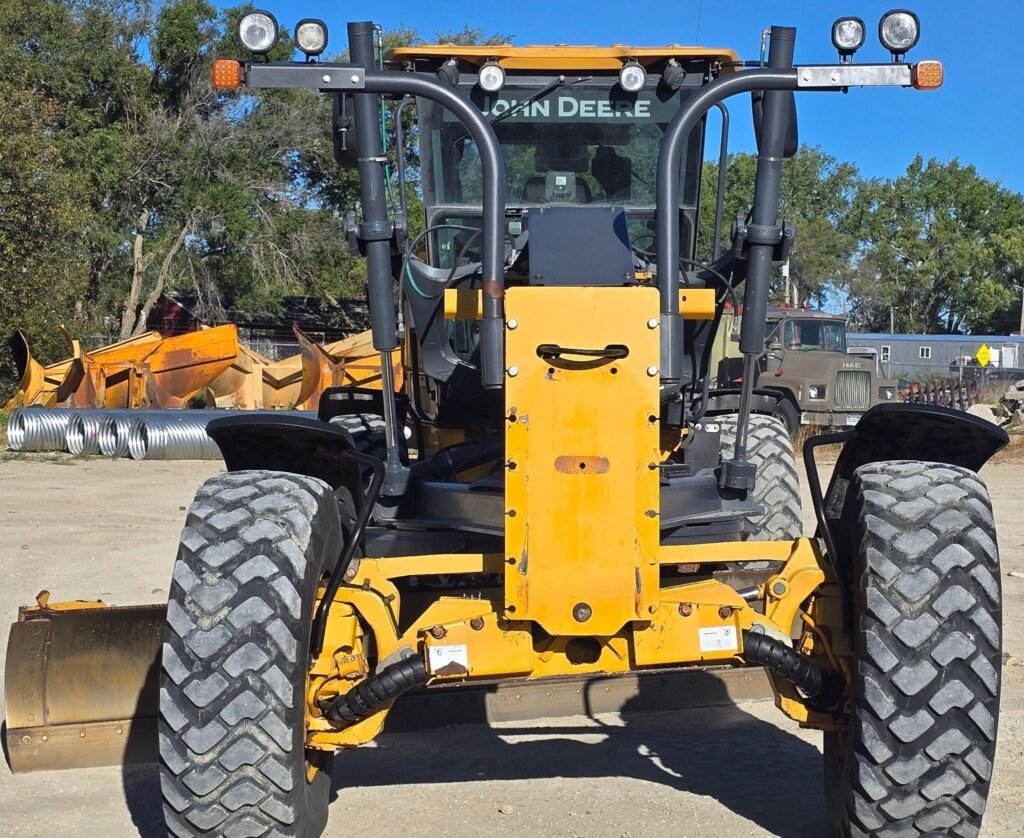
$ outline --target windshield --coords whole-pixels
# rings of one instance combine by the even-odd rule
[[[693,88],[670,93],[658,88],[631,94],[622,91],[614,77],[586,78],[569,77],[556,87],[550,78],[531,79],[531,85],[508,85],[497,94],[485,94],[476,86],[469,92],[474,102],[491,118],[506,159],[506,206],[523,207],[555,203],[600,204],[651,209],[655,204],[655,173],[660,141],[669,121],[679,108],[681,95],[689,95]],[[421,100],[420,109],[424,196],[428,207],[479,205],[482,201],[482,174],[477,147],[448,110]],[[684,163],[683,206],[697,205],[703,124],[692,131]],[[534,102],[525,102],[546,87],[552,88]]]
[[[785,348],[789,350],[826,350],[846,353],[846,341],[845,324],[841,321],[836,321],[817,319],[803,319],[801,320],[786,320],[785,325]]]

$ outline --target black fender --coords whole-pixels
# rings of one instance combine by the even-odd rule
[[[351,434],[343,428],[320,420],[287,414],[280,415],[240,413],[236,415],[211,420],[207,426],[207,433],[219,447],[228,471],[263,469],[294,473],[322,479],[335,489],[343,486],[349,490],[358,507],[362,503],[363,489],[360,466],[351,455],[357,451]]]
[[[708,417],[725,414],[739,412],[740,388],[718,388],[709,391],[707,407],[704,415]],[[756,388],[752,391],[751,404],[751,413],[774,415],[778,403],[783,396],[779,391],[760,388]]]
[[[855,427],[844,433],[849,434],[835,466],[835,474],[849,481],[855,469],[867,463],[898,459],[921,460],[960,466],[977,472],[998,451],[1010,442],[1005,430],[986,420],[968,413],[937,406],[893,403],[882,403],[868,410]]]
[[[857,468],[870,463],[891,460],[919,460],[960,466],[976,472],[998,451],[1010,442],[1004,429],[974,415],[938,406],[894,403],[883,403],[870,408],[852,429],[817,435],[806,440],[803,448],[809,487],[818,525],[818,535],[823,539],[831,562],[836,569],[841,587],[846,588],[846,574],[841,571],[842,564],[849,568],[849,557],[842,552],[847,541],[843,529],[847,504],[847,490]],[[823,494],[814,456],[817,446],[842,443],[843,447],[834,467],[827,492]],[[849,591],[844,589],[844,600],[849,603]]]

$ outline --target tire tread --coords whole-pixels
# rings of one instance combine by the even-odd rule
[[[1000,592],[996,538],[988,492],[975,473],[961,467],[914,461],[889,461],[862,466],[854,474],[856,529],[860,535],[858,576],[856,580],[857,619],[855,691],[846,746],[851,765],[842,773],[845,783],[836,796],[835,833],[874,835],[978,834],[988,791],[994,755],[998,707]]]
[[[309,835],[311,786],[305,785],[303,728],[306,643],[302,637],[320,573],[337,559],[341,529],[337,500],[328,484],[314,478],[279,472],[251,471],[218,474],[200,488],[187,516],[171,586],[161,674],[159,747],[164,810],[169,830],[178,835]],[[326,818],[326,787],[322,814]]]

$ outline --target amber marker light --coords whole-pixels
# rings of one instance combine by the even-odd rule
[[[230,59],[216,59],[212,66],[212,83],[214,88],[224,90],[237,89],[243,82],[243,67],[240,62]]]
[[[912,78],[913,88],[920,90],[938,89],[943,84],[943,67],[941,61],[935,60],[922,60],[913,66]]]

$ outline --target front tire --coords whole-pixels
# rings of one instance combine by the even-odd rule
[[[960,467],[913,461],[891,461],[865,465],[855,471],[842,521],[843,539],[850,547],[855,605],[853,695],[847,731],[825,734],[825,781],[830,820],[836,836],[978,835],[986,801],[994,758],[999,697],[1001,596],[996,536],[988,492],[975,473]]]
[[[304,748],[306,692],[311,619],[317,587],[323,574],[333,568],[343,548],[342,517],[338,500],[326,483],[309,477],[273,471],[244,471],[214,476],[202,486],[188,512],[170,590],[160,681],[159,751],[164,813],[169,833],[179,836],[318,836],[326,825],[330,782],[329,759],[312,769]]]

